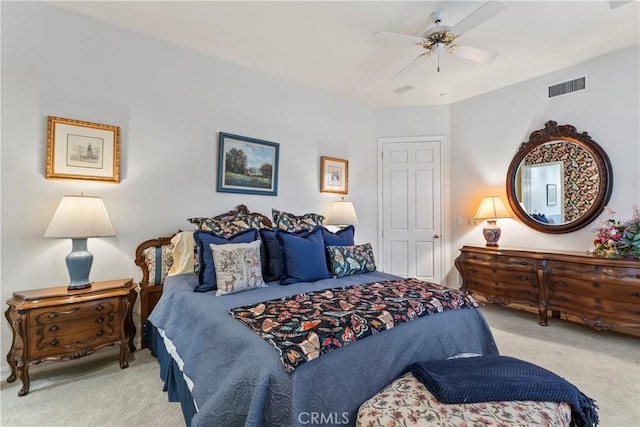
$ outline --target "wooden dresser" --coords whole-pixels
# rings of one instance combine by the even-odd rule
[[[29,367],[46,360],[76,359],[111,345],[120,345],[119,363],[121,368],[129,367],[125,357],[127,351],[136,351],[133,342],[136,331],[132,318],[132,308],[136,298],[135,283],[130,279],[116,280],[92,283],[91,287],[78,290],[68,290],[66,286],[13,292],[13,297],[7,300],[8,308],[5,315],[13,331],[12,347],[7,355],[7,360],[11,368],[11,374],[6,381],[13,382],[20,376],[23,385],[18,395],[23,396],[28,393],[30,384]]]
[[[536,308],[539,314],[539,324],[547,326],[549,310],[553,316],[579,321],[599,330],[612,330],[640,337],[640,260],[611,259],[592,256],[586,252],[548,251],[507,248],[493,248],[464,246],[455,264],[462,277],[462,289],[474,294],[479,294],[489,302],[504,305],[511,304]]]

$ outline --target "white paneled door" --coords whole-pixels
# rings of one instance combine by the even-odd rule
[[[379,198],[381,206],[380,235],[382,250],[381,256],[383,271],[406,277],[415,277],[426,281],[442,283],[443,240],[442,235],[442,190],[441,139],[425,137],[421,138],[385,138],[379,140],[381,173]]]

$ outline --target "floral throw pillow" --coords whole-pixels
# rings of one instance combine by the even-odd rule
[[[275,227],[286,231],[295,232],[305,230],[311,230],[323,223],[325,217],[321,215],[313,213],[308,213],[301,215],[295,215],[291,213],[280,211],[272,208],[272,216]]]
[[[257,216],[249,214],[236,214],[235,216],[222,218],[212,217],[200,217],[188,218],[187,221],[195,225],[198,230],[210,231],[224,237],[228,237],[246,229],[253,228],[259,229],[266,226],[262,222],[261,218]]]
[[[360,245],[344,246],[326,246],[327,253],[331,272],[335,277],[339,277],[376,271],[376,267],[372,248],[370,243]]]
[[[257,240],[250,243],[234,243],[218,245],[210,243],[216,274],[217,289],[216,296],[224,295],[267,286],[263,280],[260,256],[260,251],[261,241]]]

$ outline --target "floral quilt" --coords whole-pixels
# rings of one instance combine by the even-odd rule
[[[460,291],[411,278],[305,293],[228,310],[232,316],[241,321],[276,348],[286,371],[293,372],[297,367],[326,353],[371,335],[427,315],[449,310],[478,307],[478,303],[470,296]]]

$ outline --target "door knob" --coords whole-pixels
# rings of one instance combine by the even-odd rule
[[[439,239],[441,237],[440,234],[436,234],[433,236],[435,239]]]

